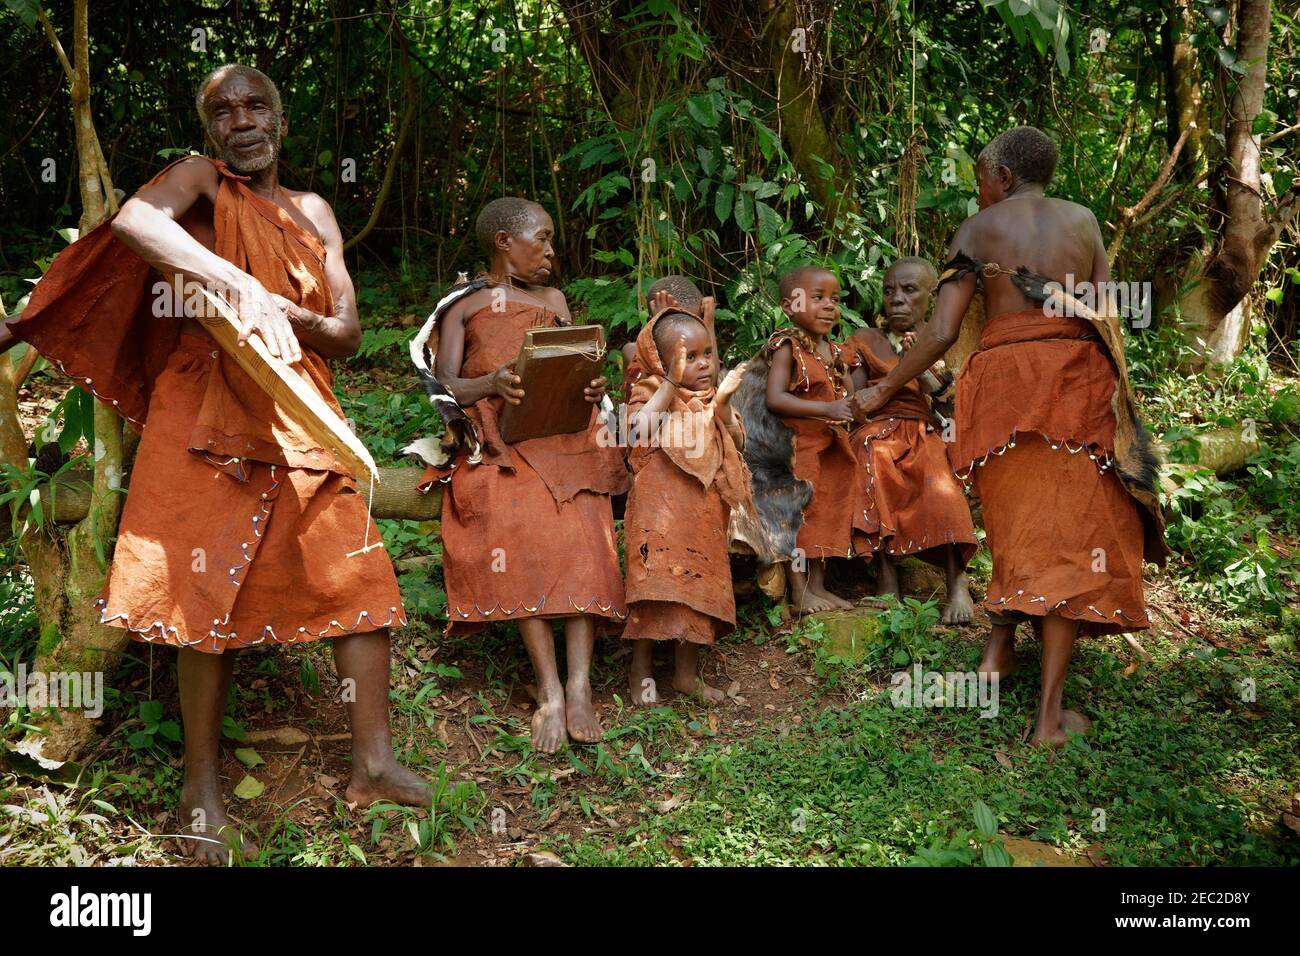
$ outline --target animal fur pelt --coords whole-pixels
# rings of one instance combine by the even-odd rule
[[[761,355],[750,360],[732,404],[740,414],[745,431],[744,457],[752,478],[753,500],[769,553],[758,555],[766,564],[790,560],[803,522],[803,513],[814,492],[810,482],[798,480],[794,474],[794,432],[766,407],[766,395],[769,361]]]
[[[1161,459],[1152,436],[1137,416],[1128,375],[1122,332],[1116,316],[1101,314],[1064,291],[1058,282],[1021,266],[1012,271],[959,252],[944,266],[939,285],[971,274],[982,275],[991,271],[1008,275],[1014,286],[1036,303],[1051,303],[1062,312],[1086,319],[1098,334],[1117,373],[1117,386],[1111,400],[1116,423],[1114,456],[1116,472],[1125,488],[1138,504],[1144,528],[1144,550],[1146,559],[1162,566],[1169,552],[1164,540],[1165,517],[1159,500],[1158,485]],[[964,327],[973,317],[968,309],[959,341],[970,340]],[[985,319],[982,301],[976,317],[982,329]]]
[[[410,355],[431,404],[438,410],[444,425],[444,432],[440,438],[428,437],[419,439],[400,449],[397,458],[415,459],[436,467],[447,467],[456,449],[463,445],[469,449],[471,463],[477,462],[481,456],[481,443],[474,424],[448,388],[437,379],[434,373],[438,340],[438,326],[447,309],[462,298],[487,286],[486,280],[465,281],[462,276],[439,300],[418,333],[409,344]]]

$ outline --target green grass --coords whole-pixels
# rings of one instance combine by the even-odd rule
[[[761,730],[748,739],[706,744],[693,752],[659,749],[652,762],[673,761],[684,774],[670,785],[686,802],[667,813],[658,813],[654,799],[643,801],[638,821],[624,831],[557,843],[553,848],[574,864],[669,865],[688,860],[695,865],[897,865],[911,863],[928,850],[967,845],[977,801],[992,809],[1004,834],[1026,836],[1075,852],[1097,843],[1111,865],[1295,865],[1300,862],[1300,840],[1275,824],[1300,774],[1296,721],[1299,670],[1294,661],[1193,651],[1169,644],[1148,644],[1156,659],[1127,678],[1117,657],[1099,643],[1080,644],[1065,696],[1094,717],[1090,738],[1075,737],[1055,758],[1019,742],[1037,704],[1037,662],[1003,685],[999,717],[984,720],[971,711],[893,708],[886,688],[848,706],[820,707],[816,697],[805,703],[800,724]],[[949,640],[949,667],[972,666],[977,648],[970,642]],[[1256,703],[1243,705],[1232,683],[1245,676],[1255,679]],[[1009,755],[1012,767],[999,764],[996,753]]]

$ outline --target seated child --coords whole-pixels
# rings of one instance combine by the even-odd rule
[[[699,695],[707,704],[722,701],[723,692],[707,684],[699,673],[699,649],[735,628],[735,608],[728,554],[728,527],[732,509],[743,507],[749,500],[749,476],[737,446],[743,445],[743,431],[729,403],[744,370],[735,369],[715,392],[715,357],[707,330],[699,317],[665,308],[656,313],[637,337],[637,359],[643,373],[633,389],[630,406],[630,460],[635,475],[624,521],[627,562],[626,590],[630,611],[623,637],[634,642],[629,687],[633,704],[652,705],[660,701],[652,674],[653,641],[676,640],[673,686],[680,693]]]
[[[851,532],[854,512],[861,500],[856,488],[858,466],[848,437],[853,414],[851,382],[841,347],[828,338],[840,318],[840,287],[835,275],[822,267],[806,266],[787,271],[780,279],[781,308],[795,325],[775,332],[761,353],[771,362],[766,387],[766,406],[794,432],[794,478],[811,485],[812,495],[804,509],[789,570],[792,601],[801,614],[853,606],[850,602],[828,591],[825,585],[825,557],[851,557]]]
[[[861,468],[860,484],[866,489],[866,500],[854,519],[854,546],[861,553],[877,552],[877,593],[901,596],[896,560],[911,553],[945,570],[947,601],[941,620],[948,624],[969,624],[974,611],[965,569],[977,546],[967,501],[947,458],[944,421],[936,421],[927,393],[943,391],[951,377],[938,362],[931,370],[910,381],[852,433],[853,446]],[[845,346],[856,350],[862,362],[853,372],[855,389],[881,379],[894,367],[924,321],[937,285],[937,274],[928,261],[908,256],[891,264],[884,277],[883,328],[860,328]]]
[[[449,424],[459,414],[469,418],[471,447],[456,449],[448,461],[413,446],[430,464],[425,479],[446,481],[441,522],[450,632],[467,632],[497,621],[517,621],[536,675],[537,709],[532,721],[532,744],[539,751],[552,753],[569,739],[594,743],[603,733],[593,707],[589,676],[596,617],[620,622],[626,614],[610,498],[628,487],[626,469],[619,448],[601,448],[595,440],[596,414],[588,431],[506,443],[500,436],[498,420],[505,403],[518,404],[526,398],[513,366],[527,330],[571,323],[564,294],[546,285],[554,271],[552,218],[536,203],[513,197],[490,201],[477,219],[477,236],[492,260],[486,276],[445,296],[415,342],[422,346],[438,331],[432,394]],[[561,685],[549,619],[563,619],[567,653],[567,680]],[[602,401],[604,378],[593,380],[584,395],[592,404]]]

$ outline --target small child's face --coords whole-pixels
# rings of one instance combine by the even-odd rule
[[[885,274],[883,286],[883,307],[886,328],[893,332],[904,333],[912,330],[924,321],[932,298],[931,280],[927,270],[915,263],[903,262],[890,267]]]
[[[555,273],[556,256],[552,243],[554,236],[554,224],[548,213],[540,207],[534,207],[529,219],[517,233],[502,232],[497,234],[496,256],[501,258],[509,274],[532,285],[546,285]]]
[[[696,322],[684,322],[677,331],[672,348],[673,353],[684,347],[686,355],[686,364],[680,379],[681,386],[689,390],[702,391],[712,387],[713,361],[713,352],[707,332],[701,324]],[[666,357],[660,356],[664,366],[671,374],[675,358],[671,355]]]
[[[834,275],[828,271],[818,270],[805,274],[797,287],[790,296],[782,300],[782,309],[795,325],[816,337],[823,338],[831,332],[840,318],[840,286]]]

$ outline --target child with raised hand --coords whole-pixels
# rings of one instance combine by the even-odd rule
[[[624,522],[627,562],[626,591],[630,612],[623,638],[634,642],[629,687],[633,704],[654,705],[661,700],[652,672],[653,641],[675,640],[674,690],[715,704],[724,698],[722,691],[708,685],[699,672],[699,649],[735,628],[735,608],[728,554],[728,526],[732,510],[748,505],[749,476],[739,450],[745,436],[729,402],[741,380],[743,366],[731,372],[719,388],[714,388],[716,363],[710,336],[699,317],[661,303],[638,337],[636,359],[643,373],[632,389],[630,404],[630,461],[635,475]]]

